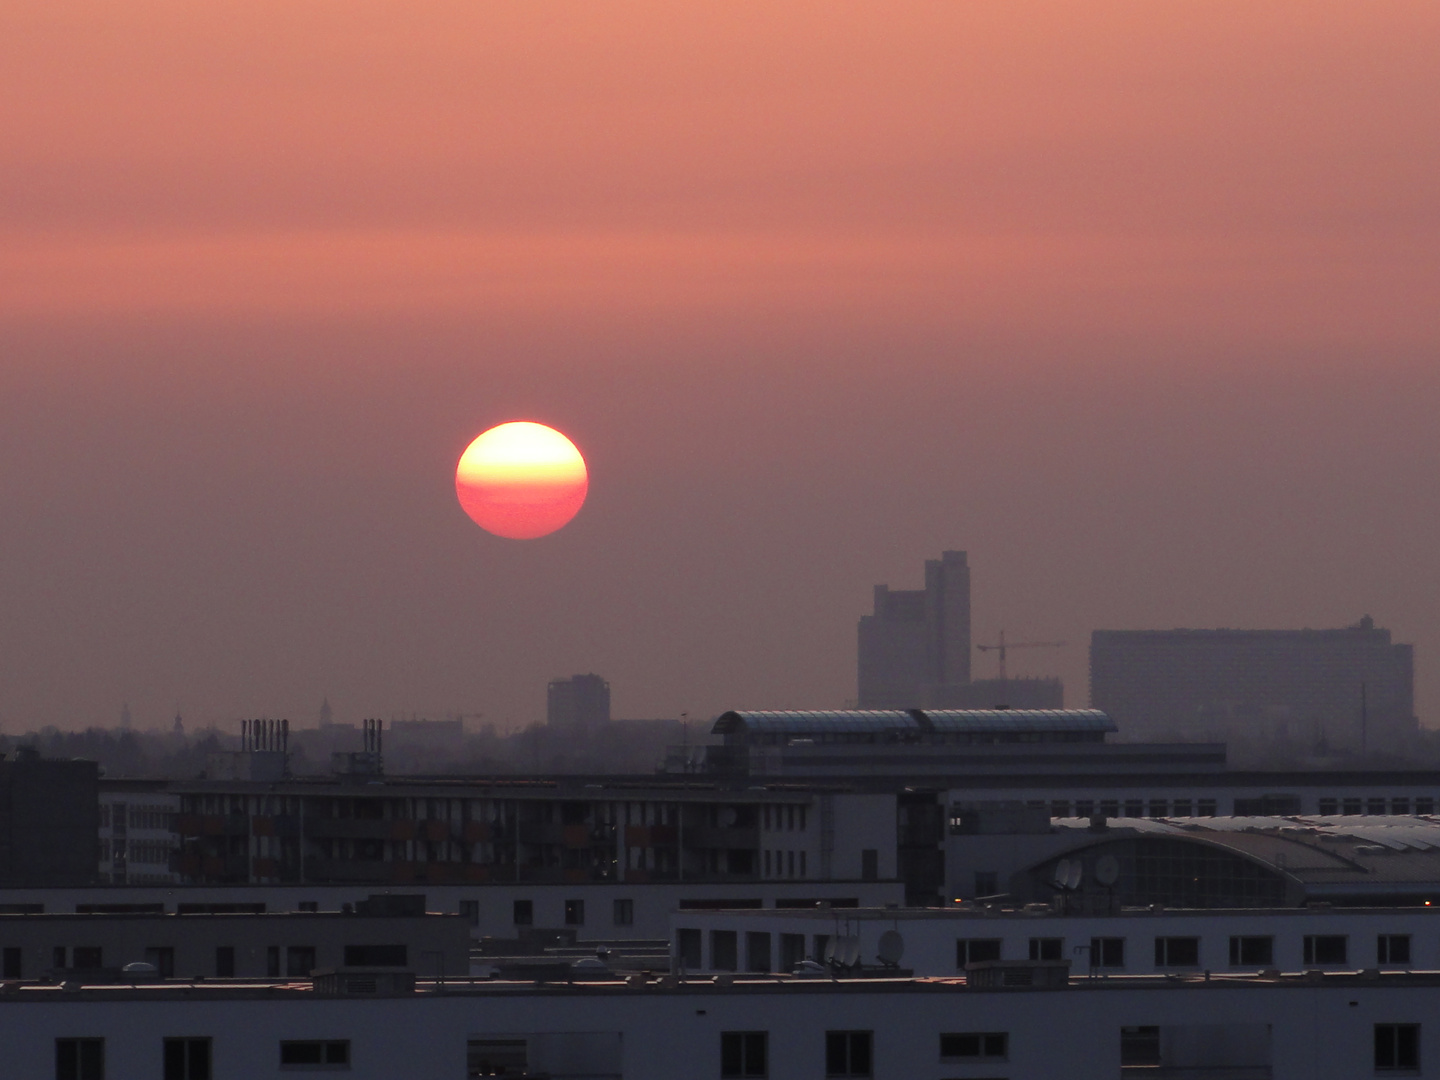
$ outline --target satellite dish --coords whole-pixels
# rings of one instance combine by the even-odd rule
[[[844,949],[841,961],[844,966],[849,967],[853,966],[859,962],[861,953],[861,946],[858,936],[848,936],[843,939]]]
[[[822,952],[822,959],[827,965],[836,961],[837,943],[835,938],[831,937],[826,939]]]
[[[880,937],[877,948],[877,957],[881,963],[890,966],[897,966],[904,953],[904,938],[896,929],[891,929],[884,932]]]
[[[1114,855],[1106,854],[1096,860],[1094,868],[1094,875],[1097,882],[1104,886],[1112,886],[1118,881],[1120,874],[1120,864]]]
[[[1070,861],[1069,859],[1061,858],[1056,864],[1053,870],[1051,881],[1057,887],[1063,889],[1070,888],[1067,884]]]
[[[1070,890],[1075,890],[1080,887],[1083,877],[1083,864],[1078,858],[1070,862],[1067,873],[1066,887]]]

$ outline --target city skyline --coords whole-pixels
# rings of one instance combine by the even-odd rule
[[[615,715],[708,717],[730,708],[838,707],[854,696],[854,632],[876,582],[912,583],[919,562],[949,548],[970,553],[973,634],[1071,643],[1012,659],[1013,674],[1057,674],[1082,704],[1093,628],[1345,627],[1367,612],[1415,650],[1417,714],[1437,722],[1440,577],[1431,539],[1440,531],[1437,208],[1440,11],[1417,2],[1375,10],[1321,0],[1253,7],[975,3],[845,11],[809,3],[749,12],[722,5],[570,11],[560,24],[537,11],[442,1],[423,14],[383,4],[337,12],[259,0],[239,10],[159,0],[109,12],[22,0],[0,12],[0,129],[6,133],[0,260],[0,731],[113,722],[127,702],[138,726],[312,714],[327,695],[339,718],[482,711],[501,728],[540,719],[548,680],[593,670],[613,684]],[[516,418],[552,425],[572,438],[591,470],[586,505],[560,533],[519,545],[481,534],[455,503],[455,464],[475,433]],[[976,679],[997,674],[987,653],[970,657]]]

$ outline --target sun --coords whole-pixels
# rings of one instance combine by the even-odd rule
[[[554,428],[528,421],[514,421],[495,426],[474,439],[460,457],[456,471],[457,499],[469,517],[489,533],[512,539],[534,539],[557,531],[572,519],[584,503],[588,489],[588,473],[584,459],[572,441]]]

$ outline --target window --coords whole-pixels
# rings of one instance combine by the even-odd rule
[[[1435,810],[1435,800],[1431,797],[1420,797],[1415,800],[1414,812],[1418,815],[1426,815],[1433,814]]]
[[[1377,936],[1377,962],[1382,965],[1409,965],[1411,956],[1411,942],[1410,935],[1402,934],[1392,934]]]
[[[769,972],[771,968],[771,935],[767,932],[746,932],[747,971],[754,972]]]
[[[365,945],[348,945],[343,948],[343,964],[348,967],[406,967],[408,963],[407,946],[403,944],[367,944]]]
[[[1348,816],[1355,816],[1360,814],[1362,809],[1362,801],[1358,798],[1344,798],[1342,813]]]
[[[1169,810],[1169,805],[1167,800],[1159,799],[1151,799],[1148,805],[1148,816],[1152,818],[1160,818],[1168,816]]]
[[[533,901],[527,900],[514,900],[513,905],[512,923],[517,926],[528,926],[533,925],[534,918],[533,907]]]
[[[703,967],[701,930],[692,928],[678,928],[677,933],[677,956],[681,965],[687,970],[697,971]]]
[[[1407,798],[1392,798],[1390,812],[1394,815],[1408,815],[1410,812],[1410,800]]]
[[[458,904],[458,914],[467,919],[471,926],[478,926],[480,915],[480,902],[477,900],[461,900]]]
[[[733,1078],[762,1078],[767,1076],[767,1050],[768,1032],[721,1032],[721,1080]]]
[[[1372,798],[1367,799],[1366,808],[1366,815],[1385,815],[1387,812],[1387,804],[1385,798]]]
[[[872,1073],[872,1033],[868,1031],[831,1031],[826,1033],[826,1077],[870,1077]]]
[[[467,1077],[474,1078],[501,1077],[524,1077],[529,1075],[529,1057],[527,1039],[471,1039],[467,1041]]]
[[[1001,939],[956,939],[956,967],[962,969],[968,964],[1000,960],[1001,956]]]
[[[96,970],[103,967],[103,953],[101,947],[90,947],[76,946],[73,951],[73,965],[75,969],[86,970]]]
[[[942,1062],[991,1061],[1007,1060],[1008,1055],[1008,1033],[958,1033],[940,1034],[940,1058]]]
[[[772,875],[772,850],[767,848],[764,852],[764,875],[768,877]]]
[[[172,978],[175,973],[175,951],[173,947],[162,946],[160,947],[146,947],[144,954],[144,960],[155,967],[160,977],[165,978]]]
[[[735,931],[711,930],[710,935],[711,969],[723,971],[736,971],[738,966],[738,952],[737,935]]]
[[[1066,800],[1052,800],[1050,807],[1050,816],[1053,818],[1066,818],[1070,816],[1070,803]]]
[[[789,934],[781,933],[779,937],[779,970],[784,971],[791,971],[805,959],[805,938],[803,934]]]
[[[1077,800],[1075,804],[1075,817],[1090,817],[1094,814],[1095,805],[1092,800]]]
[[[1033,961],[1051,961],[1063,959],[1063,938],[1031,938],[1029,942],[1029,959]]]
[[[861,877],[863,881],[877,881],[879,877],[878,864],[878,849],[862,849],[861,856]]]
[[[3,952],[3,961],[0,961],[0,977],[8,979],[17,979],[23,977],[22,950],[18,947],[4,947]]]
[[[1173,806],[1173,816],[1180,817],[1190,817],[1193,813],[1193,805],[1191,799],[1175,799]]]
[[[1321,816],[1335,816],[1338,812],[1338,799],[1331,797],[1329,798],[1320,798],[1318,805],[1318,811]]]
[[[280,978],[280,946],[269,946],[267,949],[267,977],[274,978]]]
[[[613,900],[613,925],[618,926],[631,926],[634,922],[634,899],[624,898]]]
[[[167,1038],[163,1040],[163,1080],[211,1080],[211,1039],[198,1038]]]
[[[235,948],[231,946],[218,946],[215,951],[215,973],[217,977],[226,978],[235,977]]]
[[[1420,1070],[1419,1046],[1420,1028],[1419,1024],[1376,1024],[1374,1028],[1374,1065],[1376,1070]]]
[[[1304,939],[1304,965],[1341,965],[1347,963],[1347,937],[1342,935],[1306,935]]]
[[[348,1068],[350,1061],[350,1040],[305,1040],[301,1041],[281,1041],[280,1046],[280,1065],[282,1069],[303,1069]]]
[[[993,871],[976,871],[974,875],[974,896],[978,898],[994,896],[999,893],[998,873]]]
[[[1139,799],[1126,799],[1124,806],[1124,816],[1128,818],[1139,818],[1144,816],[1143,810],[1144,806],[1143,801]]]
[[[286,951],[286,977],[308,977],[317,966],[315,948],[311,946],[289,946]]]
[[[1198,802],[1198,811],[1197,816],[1206,817],[1212,817],[1217,816],[1217,804],[1215,799],[1200,799]]]
[[[1121,1067],[1155,1067],[1161,1065],[1160,1032],[1158,1026],[1121,1027]]]
[[[569,899],[564,902],[564,921],[567,926],[583,926],[585,922],[585,903],[583,899]]]
[[[1229,941],[1229,962],[1231,966],[1246,966],[1267,967],[1273,965],[1274,959],[1273,936],[1232,936]]]
[[[1102,937],[1091,938],[1090,951],[1090,966],[1096,968],[1121,968],[1125,967],[1124,952],[1125,938]]]
[[[104,1080],[104,1040],[100,1038],[62,1038],[56,1040],[56,1080]]]
[[[318,901],[300,901],[297,906],[297,911],[303,913],[318,913],[319,909]]]
[[[1199,937],[1156,937],[1154,944],[1154,960],[1156,968],[1173,967],[1198,967],[1200,962],[1199,957]]]
[[[1100,800],[1100,814],[1108,818],[1119,817],[1119,801],[1112,799]]]

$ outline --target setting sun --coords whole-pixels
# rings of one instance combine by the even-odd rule
[[[498,536],[514,539],[533,539],[552,533],[567,524],[583,505],[588,489],[588,474],[583,456],[565,435],[542,424],[518,420],[489,429],[471,443],[460,458],[456,472],[456,492],[462,508],[479,526]]]

